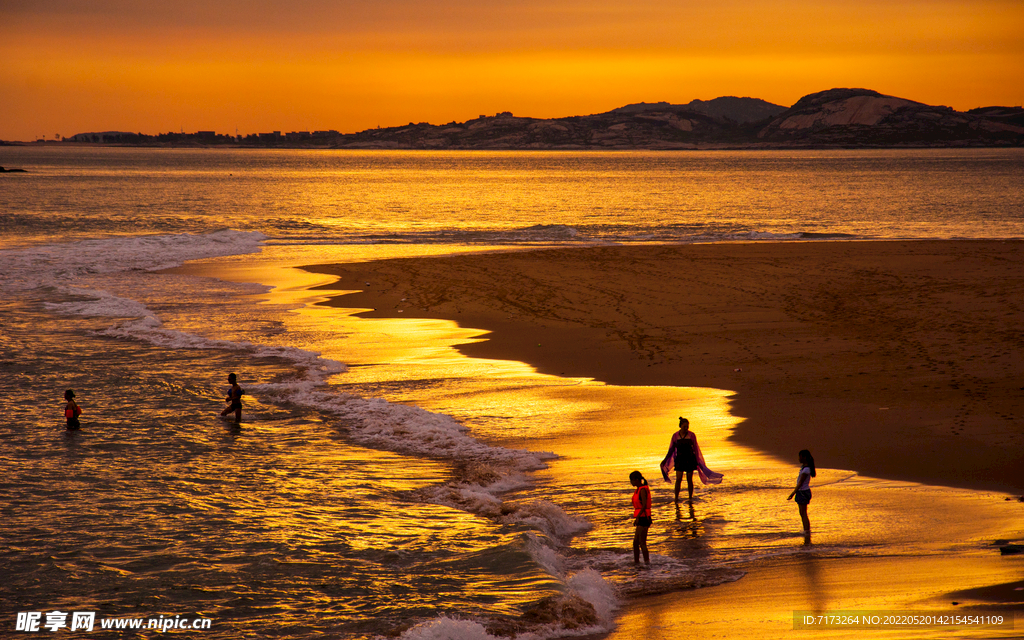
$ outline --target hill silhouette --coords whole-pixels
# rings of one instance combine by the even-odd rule
[[[439,125],[424,122],[345,134],[335,131],[256,134],[240,139],[202,131],[197,134],[77,134],[73,140],[111,144],[208,146],[228,144],[246,146],[376,149],[624,149],[804,148],[963,147],[1024,146],[1024,110],[1020,107],[994,106],[959,112],[944,106],[934,106],[865,89],[837,88],[804,96],[789,108],[754,98],[724,97],[679,105],[665,102],[629,104],[601,114],[545,119],[515,116],[509,112]]]
[[[423,123],[346,135],[337,146],[359,148],[568,149],[683,149],[736,147],[749,148],[951,146],[1021,146],[1024,142],[1024,111],[1019,107],[989,107],[962,113],[945,106],[933,106],[864,89],[837,88],[805,96],[788,108],[753,98],[725,97],[679,105],[663,102],[630,104],[602,114],[551,119],[519,118],[508,112],[460,123],[436,126]]]

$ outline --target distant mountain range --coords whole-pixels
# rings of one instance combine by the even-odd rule
[[[506,112],[465,122],[438,126],[421,123],[344,135],[337,146],[357,148],[480,149],[655,149],[819,147],[923,147],[1024,146],[1024,110],[1020,107],[989,107],[959,113],[948,107],[932,106],[863,89],[834,89],[805,96],[789,108],[753,98],[725,97],[679,105],[664,102],[631,104],[602,114],[551,119],[521,118]]]
[[[334,131],[259,134],[238,139],[209,132],[153,135],[110,133],[77,135],[71,140],[144,145],[220,145],[378,149],[648,149],[962,147],[1024,146],[1024,108],[996,106],[958,112],[948,107],[933,106],[864,89],[833,89],[805,96],[789,108],[753,98],[725,97],[679,105],[664,102],[631,104],[602,114],[549,119],[518,117],[509,112],[441,125],[422,123],[344,134]]]

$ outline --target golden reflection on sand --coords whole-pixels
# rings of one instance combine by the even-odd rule
[[[740,419],[730,413],[731,390],[679,387],[620,387],[582,378],[566,378],[541,374],[523,362],[464,357],[455,346],[487,338],[485,332],[443,320],[357,317],[360,310],[310,305],[288,314],[289,336],[308,336],[309,342],[297,345],[349,364],[350,369],[330,381],[353,393],[373,395],[454,416],[470,427],[476,438],[504,446],[549,451],[560,455],[537,477],[556,485],[572,477],[615,486],[633,469],[641,469],[654,488],[656,502],[671,500],[671,484],[662,482],[658,468],[680,416],[689,418],[711,468],[727,475],[721,487],[702,487],[695,477],[698,499],[712,500],[714,513],[720,514],[722,539],[770,548],[793,545],[788,535],[801,529],[795,504],[785,501],[799,468],[795,450],[791,460],[781,460],[731,441],[730,436]],[[873,479],[825,466],[813,483],[816,498],[811,506],[814,540],[818,544],[946,546],[952,541],[980,541],[1006,534],[1007,504],[992,494]]]
[[[712,588],[660,595],[636,601],[618,620],[619,625],[608,639],[667,638],[690,634],[705,638],[728,638],[732,640],[752,640],[786,638],[860,639],[866,638],[947,640],[951,638],[1020,638],[1020,630],[1006,627],[953,627],[934,625],[911,628],[892,625],[887,628],[794,630],[794,612],[883,611],[970,613],[941,596],[951,580],[965,585],[984,584],[1014,579],[1020,573],[995,556],[978,556],[963,558],[829,559],[806,555],[772,566],[760,566],[741,580]],[[1012,618],[1014,611],[1000,612]]]
[[[577,481],[604,491],[620,490],[629,471],[640,468],[654,487],[655,523],[649,542],[654,554],[727,554],[732,549],[753,550],[753,574],[735,583],[634,601],[612,639],[668,637],[687,625],[698,624],[701,636],[737,638],[789,637],[793,610],[822,611],[839,608],[936,608],[935,598],[955,589],[1020,578],[1020,569],[983,548],[995,538],[1017,533],[1016,507],[997,494],[867,478],[823,464],[812,486],[815,496],[810,508],[815,549],[842,548],[844,554],[871,556],[834,559],[809,554],[768,562],[775,553],[798,546],[800,523],[795,504],[785,501],[798,473],[797,451],[786,461],[731,442],[730,436],[739,419],[731,414],[729,390],[667,387],[618,387],[584,379],[543,375],[522,362],[467,358],[455,346],[487,338],[484,331],[443,320],[357,317],[358,310],[315,305],[323,297],[308,289],[331,279],[290,268],[311,258],[308,254],[275,256],[272,248],[262,257],[218,261],[216,276],[273,285],[275,290],[262,298],[272,303],[306,304],[285,315],[289,345],[317,351],[350,367],[329,381],[341,390],[411,404],[456,417],[479,439],[502,446],[552,451],[560,457],[535,475],[541,487],[561,487]],[[662,482],[658,468],[680,415],[689,418],[711,469],[725,473],[725,483],[715,488],[698,487],[695,505],[673,506],[671,484]],[[625,534],[615,518],[578,508],[595,526],[572,544],[592,550],[619,548]],[[815,637],[891,637],[883,633],[829,633]],[[932,628],[912,637],[941,638],[943,633]]]

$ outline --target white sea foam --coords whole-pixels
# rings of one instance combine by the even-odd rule
[[[583,519],[569,515],[557,505],[549,501],[543,500],[537,500],[517,507],[508,515],[504,516],[505,521],[527,524],[532,528],[543,532],[553,539],[564,540],[572,536],[591,529],[590,523]]]
[[[578,230],[574,227],[562,224],[538,224],[519,230],[532,240],[539,240],[539,239],[552,241],[561,240],[569,240],[577,238],[579,234]]]
[[[589,604],[593,609],[595,620],[590,624],[584,625],[592,632],[606,632],[612,628],[615,611],[620,607],[615,585],[605,579],[599,571],[587,565],[574,572],[566,568],[571,564],[564,555],[550,545],[548,541],[535,534],[528,534],[526,538],[526,549],[536,563],[564,584],[564,592],[559,600],[566,602],[577,599]]]
[[[81,276],[130,271],[153,271],[178,266],[190,260],[258,252],[266,236],[258,232],[245,232],[227,229],[205,234],[179,234],[115,237],[0,251],[0,289],[13,290],[26,290],[41,287],[74,287]]]
[[[102,317],[130,318],[98,332],[104,336],[140,340],[166,349],[218,349],[243,352],[259,358],[277,358],[291,362],[305,371],[304,384],[314,386],[322,383],[331,375],[345,371],[347,367],[343,363],[321,357],[319,353],[292,347],[270,346],[244,341],[233,341],[206,337],[186,332],[165,328],[161,319],[146,306],[137,301],[113,295],[105,291],[71,288],[69,293],[86,299],[56,303],[44,303],[44,306],[60,314]]]
[[[594,606],[598,619],[604,624],[610,624],[619,605],[619,601],[616,595],[614,586],[602,577],[600,573],[593,569],[585,569],[570,576],[566,582],[572,593],[577,595]]]
[[[558,622],[537,625],[530,630],[510,635],[503,633],[492,635],[483,624],[475,621],[442,616],[415,626],[408,630],[400,636],[401,640],[506,640],[547,640],[557,638],[590,636],[609,632],[613,628],[611,624],[603,621],[593,622],[594,615],[589,606],[577,596],[571,595],[545,603],[548,617],[558,617]]]
[[[566,575],[566,561],[565,557],[553,548],[539,539],[537,535],[531,533],[526,536],[526,549],[535,562],[551,575],[564,579]]]
[[[446,616],[442,616],[411,628],[400,637],[404,640],[499,640],[498,638],[488,633],[482,625],[476,622],[451,618]]]
[[[754,240],[771,241],[796,240],[801,238],[800,233],[782,234],[778,233],[755,231],[749,231],[749,232],[735,235],[734,238],[738,240]]]
[[[252,391],[270,402],[306,407],[332,416],[347,428],[351,438],[362,445],[408,454],[433,457],[455,461],[473,460],[504,466],[502,486],[513,486],[517,483],[515,476],[527,471],[543,468],[545,459],[550,459],[553,455],[486,445],[472,437],[466,427],[450,416],[430,412],[418,407],[393,403],[377,398],[364,398],[335,391],[322,385],[322,380],[315,377],[292,381],[251,386]],[[497,493],[501,487],[494,487],[489,493]]]
[[[65,315],[75,315],[126,318],[150,318],[154,316],[145,305],[137,301],[113,295],[106,291],[76,287],[67,287],[65,292],[79,299],[71,301],[56,303],[44,303],[45,307],[57,313]]]

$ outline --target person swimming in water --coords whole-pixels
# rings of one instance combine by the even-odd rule
[[[226,401],[229,405],[220,413],[222,417],[226,416],[233,411],[235,414],[235,422],[240,424],[241,420],[242,408],[241,397],[244,392],[237,382],[237,378],[235,373],[228,374],[228,381],[231,386],[228,390]]]
[[[68,430],[79,430],[81,425],[78,417],[83,412],[74,400],[75,396],[73,390],[69,389],[64,393],[64,399],[66,400],[65,415]]]

